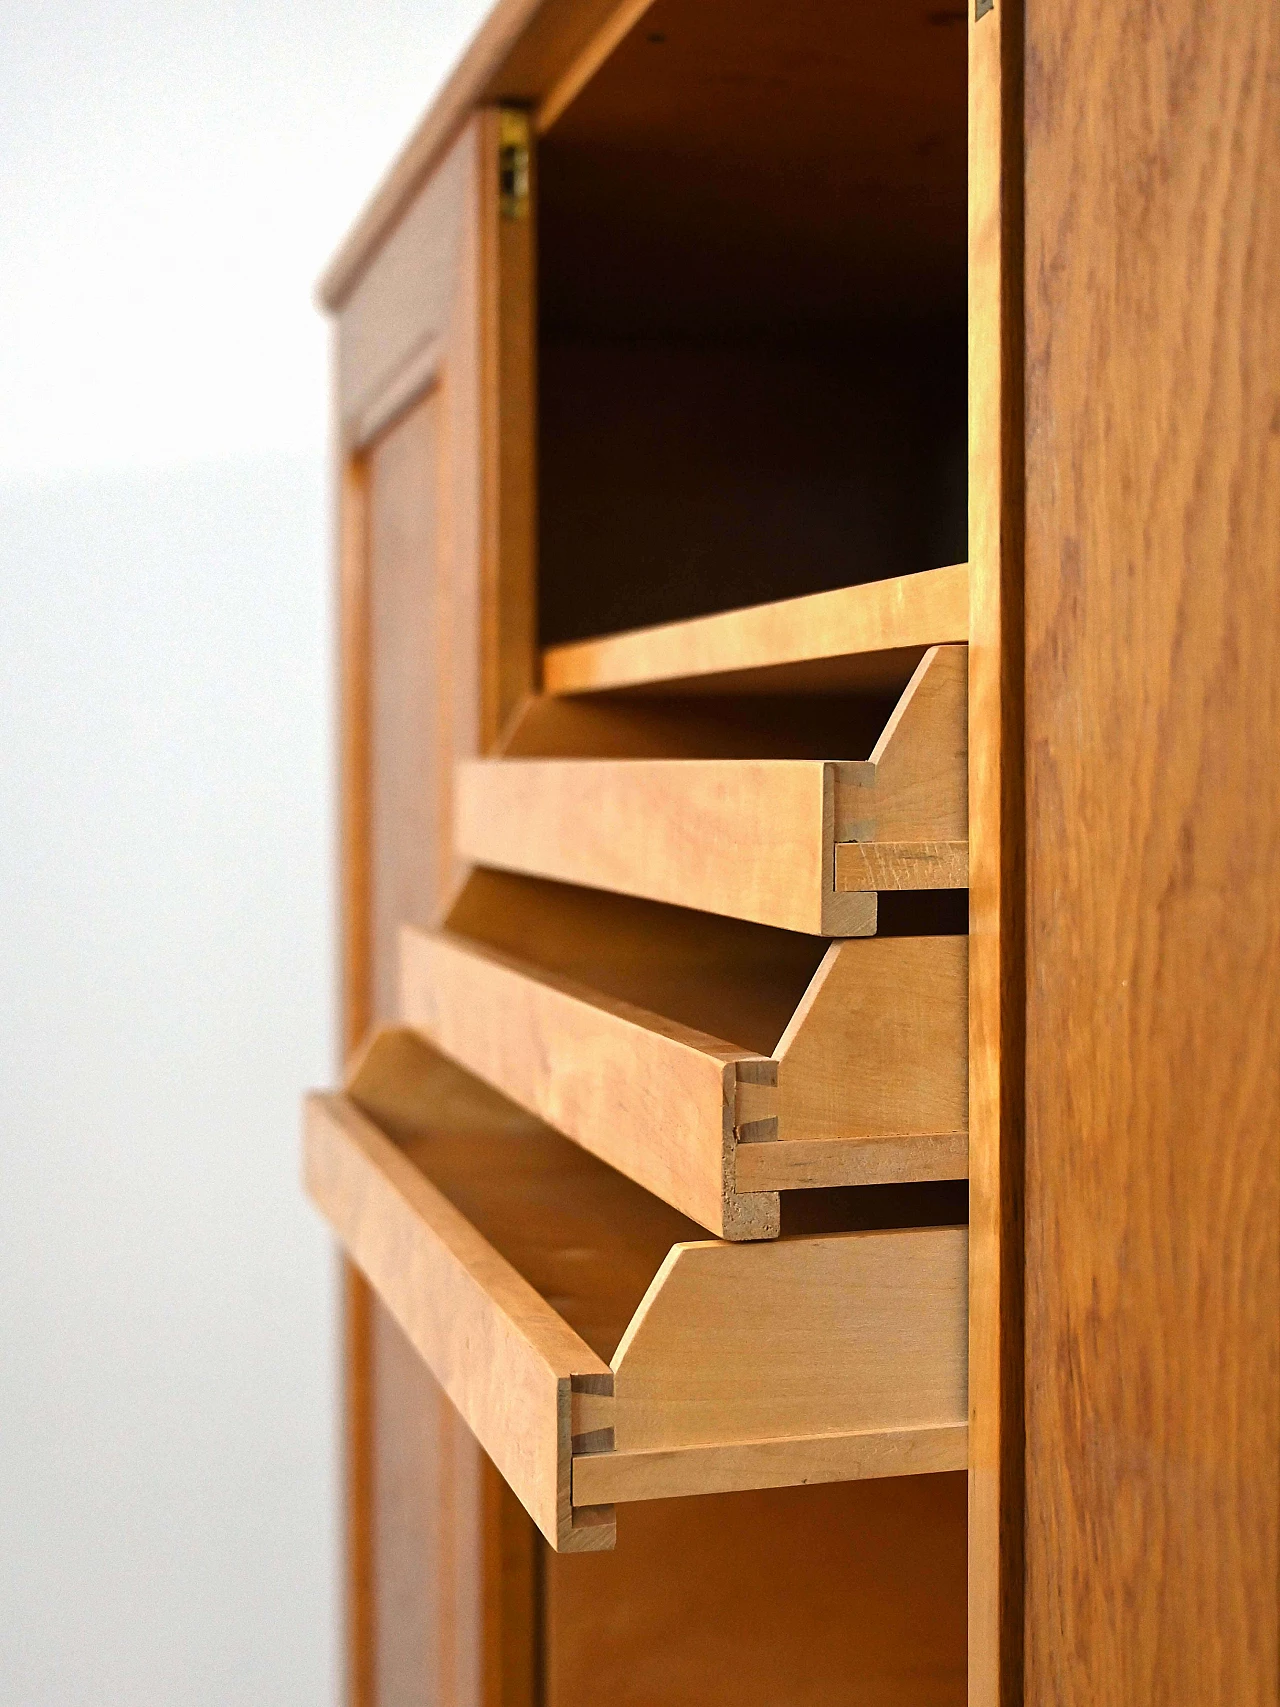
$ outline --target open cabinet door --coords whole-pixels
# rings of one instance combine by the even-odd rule
[[[453,762],[486,752],[533,678],[533,237],[527,120],[522,113],[493,108],[475,114],[410,204],[342,307],[337,323],[338,427],[341,486],[341,661],[343,1044],[349,1057],[372,1026],[395,1018],[397,931],[403,922],[436,923],[457,883],[450,813]],[[346,1271],[349,1699],[356,1707],[532,1702],[534,1683],[535,1560],[533,1526],[391,1319],[351,1267]]]

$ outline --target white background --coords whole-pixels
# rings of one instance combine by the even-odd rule
[[[313,0],[303,8],[260,0],[0,0],[0,1707],[322,1707],[338,1698],[337,1373],[332,1252],[297,1186],[297,1094],[334,1072],[326,331],[310,300],[315,277],[482,13],[480,0]]]

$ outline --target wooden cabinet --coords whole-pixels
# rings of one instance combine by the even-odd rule
[[[1266,456],[1276,220],[1259,164],[1275,53],[1258,0],[1211,24],[1188,1],[1120,22],[1044,0],[864,7],[837,0],[500,0],[322,284],[336,327],[341,634],[344,1083],[308,1105],[306,1183],[346,1249],[348,1645],[352,1707],[955,1706],[1105,1700],[1263,1700],[1275,1666],[1275,1498],[1245,1523],[1241,1488],[1275,1489],[1278,1103],[1263,994],[1277,917],[1261,875],[1277,839],[1273,791],[1249,787],[1239,755],[1264,740],[1278,649],[1263,541],[1277,484]],[[1186,1509],[1236,1528],[1194,1557],[1169,1463],[1143,1459],[1119,1347],[1141,1391],[1163,1394],[1160,1449],[1202,1452]],[[1174,1340],[1177,1299],[1220,1353],[1226,1396],[1196,1408]],[[1172,948],[1221,1004],[1200,1026],[1167,1024],[1161,957]],[[1217,260],[1174,313],[1152,283],[1199,244]],[[1197,746],[1171,706],[1195,685],[1220,756],[1179,780]],[[1136,1537],[1156,1538],[1174,1585],[1156,1617]],[[1111,333],[1142,343],[1144,289],[1155,329],[1149,394]],[[1178,620],[1157,620],[1155,539],[1178,573]],[[1167,33],[1178,32],[1189,105],[1154,73]],[[1206,1657],[1186,1657],[1217,1582],[1229,1599]],[[1160,1038],[1178,1037],[1177,1098],[1158,1097]],[[1173,1108],[1214,1112],[1215,1145],[1165,1119]],[[1178,1193],[1172,1162],[1194,1143],[1198,1199]],[[1239,1066],[1237,1100],[1203,1067],[1217,1049]],[[1218,899],[1187,911],[1204,848]],[[1182,1268],[1159,1233],[1176,1219],[1195,1241]],[[1094,87],[1088,30],[1106,45],[1109,83]],[[1256,932],[1225,923],[1236,880]],[[1146,66],[1143,103],[1127,109],[1127,64]],[[1168,398],[1186,393],[1198,411],[1193,443]],[[1253,202],[1217,191],[1243,161]],[[1121,241],[1122,203],[1154,221]],[[1247,1342],[1266,1392],[1242,1392]],[[1093,248],[1109,265],[1105,297],[1090,287]],[[1089,1438],[1095,1403],[1119,1445]]]

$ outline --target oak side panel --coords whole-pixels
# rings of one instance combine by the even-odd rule
[[[1110,0],[1035,0],[1027,9],[1027,763],[1028,767],[1027,1442],[1027,1700],[1094,1707],[1274,1707],[1280,1685],[1277,1618],[1280,1434],[1280,806],[1273,753],[1280,720],[1280,318],[1280,17],[1272,0],[1115,6]]]

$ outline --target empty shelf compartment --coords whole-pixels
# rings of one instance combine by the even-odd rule
[[[781,1190],[963,1178],[967,1175],[967,938],[961,935],[881,936],[835,942],[579,888],[485,871],[472,874],[443,931],[402,930],[400,1014],[406,1024],[445,1054],[719,1236],[735,1241],[777,1237]]]
[[[612,1547],[617,1501],[959,1469],[966,1461],[966,1229],[929,1227],[788,1238],[760,1246],[704,1241],[685,1219],[401,1030],[375,1037],[342,1094],[308,1099],[304,1175],[313,1200],[551,1544],[559,1550],[588,1551]]]

